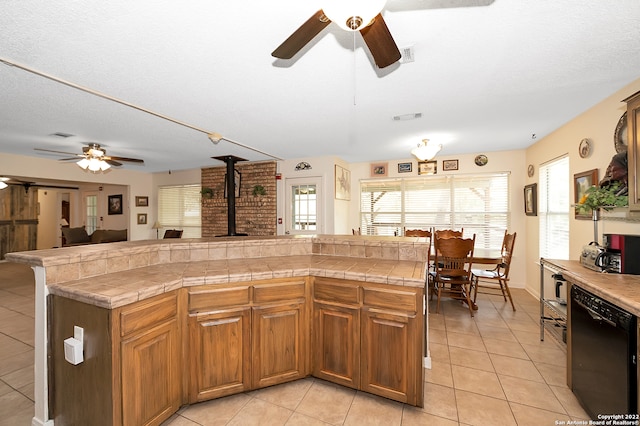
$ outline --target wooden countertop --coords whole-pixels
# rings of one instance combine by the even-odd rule
[[[596,272],[581,265],[579,261],[569,260],[540,259],[543,265],[559,270],[566,279],[592,293],[605,299],[637,316],[640,316],[640,275],[621,274]]]

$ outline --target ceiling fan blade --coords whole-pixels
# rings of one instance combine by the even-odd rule
[[[83,157],[82,155],[78,155],[75,157],[59,159],[58,161],[78,161],[78,157]]]
[[[386,3],[385,9],[392,12],[403,11],[409,11],[433,9],[462,8],[467,7],[482,7],[491,5],[496,0],[391,0]]]
[[[271,56],[282,59],[290,59],[327,26],[332,22],[325,16],[323,11],[319,10],[292,34],[279,46],[271,53]]]
[[[83,156],[84,155],[72,153],[68,152],[52,150],[38,148],[34,148],[34,150],[43,152],[47,152],[60,154],[71,155],[79,156]]]
[[[401,54],[383,18],[379,13],[374,19],[372,24],[360,30],[360,32],[373,57],[376,64],[379,68],[384,68],[396,62],[401,58]]]
[[[108,159],[104,159],[105,162],[110,165],[115,167],[119,167],[123,164],[110,158]]]
[[[140,159],[123,157],[115,156],[106,156],[102,158],[108,162],[111,160],[136,163],[143,164],[145,160]]]

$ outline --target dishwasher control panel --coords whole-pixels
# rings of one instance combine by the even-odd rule
[[[574,285],[572,288],[572,298],[579,304],[596,315],[600,316],[604,320],[627,329],[629,328],[632,320],[632,314],[623,310],[620,308],[581,288]]]

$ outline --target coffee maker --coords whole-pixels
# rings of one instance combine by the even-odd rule
[[[619,273],[640,275],[640,235],[608,234],[603,234],[603,241],[605,249],[602,257],[601,265],[605,271]]]

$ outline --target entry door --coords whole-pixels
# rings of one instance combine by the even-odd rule
[[[286,234],[321,234],[323,221],[321,203],[322,198],[321,183],[321,177],[316,177],[312,178],[286,179]]]
[[[90,235],[98,228],[98,192],[86,192],[83,194],[84,198],[84,222],[87,233]]]

